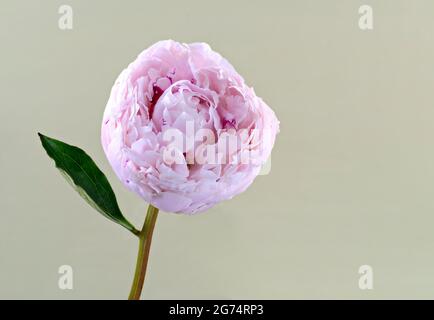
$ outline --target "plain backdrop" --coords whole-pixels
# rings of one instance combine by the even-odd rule
[[[270,175],[259,177],[245,193],[202,214],[194,217],[163,213],[158,218],[143,298],[197,298],[320,299],[434,298],[434,72],[434,2],[429,0],[334,1],[246,1],[168,1],[2,0],[0,6],[0,182],[0,298],[73,299],[124,299],[128,295],[136,259],[137,240],[121,227],[105,219],[85,203],[63,179],[41,147],[36,133],[40,131],[85,149],[108,176],[124,214],[139,227],[148,205],[121,185],[110,168],[100,145],[100,122],[111,87],[118,74],[144,49],[159,40],[170,38],[182,42],[204,41],[225,56],[275,111],[282,125],[274,150]],[[371,5],[374,13],[374,30],[360,31],[358,8],[365,3]],[[59,290],[58,267],[70,264],[74,272],[74,290]],[[370,265],[374,272],[374,290],[360,290],[358,269],[361,265]],[[73,29],[62,31],[58,26],[60,5],[71,5],[74,14]]]

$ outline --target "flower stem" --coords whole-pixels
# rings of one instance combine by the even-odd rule
[[[132,285],[131,289],[128,300],[139,300],[142,291],[143,285],[145,278],[148,260],[152,238],[154,228],[157,218],[159,209],[149,205],[146,216],[144,224],[142,229],[138,235],[139,239],[139,248],[134,279]]]

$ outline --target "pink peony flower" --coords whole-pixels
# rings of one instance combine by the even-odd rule
[[[230,63],[204,43],[182,44],[169,40],[159,42],[144,51],[120,74],[113,87],[104,114],[102,126],[102,144],[108,159],[116,174],[126,186],[154,206],[166,212],[193,214],[203,211],[246,190],[258,174],[262,165],[270,155],[278,129],[279,123],[273,111],[246,84]]]

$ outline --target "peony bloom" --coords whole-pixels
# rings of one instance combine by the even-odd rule
[[[230,63],[204,43],[183,44],[169,40],[159,42],[144,51],[120,74],[113,87],[104,113],[102,127],[102,144],[108,159],[116,174],[126,186],[154,206],[166,212],[193,214],[203,211],[246,190],[258,174],[262,165],[270,155],[278,129],[279,123],[273,111],[246,84]]]

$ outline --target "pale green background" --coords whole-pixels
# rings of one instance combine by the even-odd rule
[[[191,217],[162,213],[158,220],[143,298],[273,298],[277,299],[300,298],[434,298],[434,70],[434,2],[430,0],[332,1],[122,1],[46,0],[32,1],[2,0],[0,6],[1,177],[0,268],[0,298],[75,299],[81,298],[124,299],[128,294],[136,257],[137,240],[124,229],[104,219],[77,196],[58,173],[40,145],[35,132],[39,131],[85,148],[107,174],[125,214],[140,226],[147,205],[125,189],[111,171],[100,145],[99,133],[102,114],[112,85],[119,72],[142,50],[158,40],[170,38],[184,42],[205,41],[226,57],[274,110],[281,122],[281,130],[274,149],[271,174],[258,178],[248,191],[202,215]],[[358,267],[365,263],[374,268],[374,291],[361,291],[358,287]],[[358,7],[370,3],[374,9],[374,30],[365,32],[358,28]],[[74,8],[74,30],[59,31],[57,10],[62,3]],[[58,290],[58,266],[70,264],[74,270],[74,291]]]

